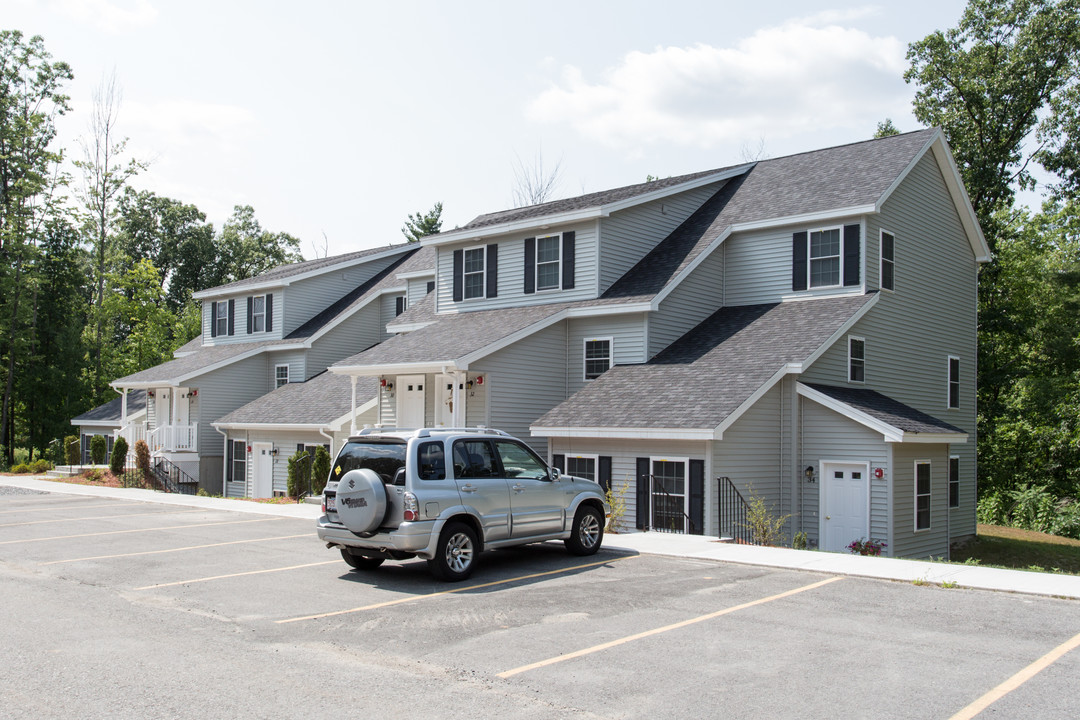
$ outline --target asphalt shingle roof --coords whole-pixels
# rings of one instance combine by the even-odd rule
[[[367,257],[394,250],[399,250],[403,251],[409,248],[410,243],[396,244],[362,250],[329,257],[321,258],[278,266],[259,275],[212,288],[215,293],[219,292],[224,293],[240,290],[250,285],[282,280],[304,273],[329,268],[339,264],[350,263]]]
[[[122,397],[118,396],[112,400],[72,419],[74,425],[90,423],[120,423],[122,408]],[[142,411],[146,409],[146,390],[134,390],[128,394],[127,405],[127,412],[129,416]]]
[[[865,413],[874,418],[906,432],[915,433],[965,433],[964,430],[938,419],[871,389],[829,386],[805,382],[806,386]]]
[[[874,295],[861,295],[826,299],[722,308],[644,365],[615,366],[532,424],[542,427],[582,427],[712,429],[719,425],[784,365],[804,361],[862,308]]]
[[[214,421],[223,424],[279,424],[324,425],[345,415],[352,409],[351,377],[324,372],[302,383],[288,383]],[[376,378],[360,377],[357,382],[357,404],[361,404],[376,396],[378,382]]]

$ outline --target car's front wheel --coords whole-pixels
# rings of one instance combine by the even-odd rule
[[[574,519],[570,537],[564,541],[567,550],[574,555],[585,556],[596,553],[601,545],[603,534],[603,517],[600,511],[590,505],[579,507]]]
[[[456,521],[447,524],[443,529],[438,542],[435,555],[428,563],[432,574],[441,580],[453,582],[464,580],[471,575],[475,567],[478,551],[478,544],[475,532],[469,525]]]
[[[340,549],[342,557],[346,563],[356,570],[375,570],[384,563],[384,558],[368,557],[360,555],[355,555],[344,548]]]

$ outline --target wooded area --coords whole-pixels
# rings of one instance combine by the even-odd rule
[[[1080,179],[1080,0],[971,0],[955,28],[935,32],[909,46],[906,79],[915,90],[913,113],[922,124],[943,128],[994,257],[979,273],[979,519],[1080,537],[1080,398]],[[154,170],[128,155],[124,140],[114,136],[121,95],[114,81],[102,83],[72,177],[61,170],[72,149],[55,147],[55,119],[70,110],[64,87],[74,78],[71,67],[50,57],[41,38],[4,30],[0,34],[0,294],[0,464],[12,462],[15,446],[40,454],[70,430],[69,418],[116,396],[108,381],[162,362],[199,332],[199,311],[191,292],[250,276],[301,257],[297,238],[261,228],[251,207],[241,205],[219,230],[195,206],[133,187],[139,177]],[[411,240],[438,228],[440,208],[410,217],[402,233]],[[1036,193],[1042,205],[1037,210],[1017,201],[1020,192]],[[878,125],[878,135],[899,132],[890,120]]]

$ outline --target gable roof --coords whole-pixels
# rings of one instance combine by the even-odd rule
[[[301,383],[288,383],[270,392],[214,421],[213,425],[220,427],[257,426],[311,426],[326,427],[350,413],[352,406],[351,377],[323,372]],[[357,383],[358,410],[362,410],[365,403],[375,400],[379,382],[374,378],[358,378]]]
[[[121,420],[123,398],[120,395],[113,399],[74,418],[70,421],[72,425],[114,425],[119,427]],[[136,390],[128,393],[127,404],[127,413],[130,417],[146,410],[146,390]]]
[[[831,386],[809,383],[799,383],[798,393],[884,435],[884,440],[892,442],[934,442],[961,443],[967,440],[967,433],[959,428],[871,389]]]
[[[684,437],[698,439],[720,438],[724,429],[738,418],[753,402],[787,372],[800,372],[875,303],[877,294],[722,308],[645,364],[613,367],[535,422],[531,429],[535,436],[577,435],[586,429],[592,434],[619,437]]]

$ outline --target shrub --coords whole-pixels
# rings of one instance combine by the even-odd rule
[[[144,478],[148,478],[151,474],[150,461],[150,452],[147,443],[143,440],[138,440],[135,444],[136,467],[142,472]]]
[[[45,459],[41,458],[33,462],[31,465],[32,472],[36,474],[41,474],[54,469],[53,463]]]
[[[331,459],[328,451],[322,446],[318,446],[315,452],[312,474],[312,494],[317,495],[322,494],[329,477],[331,466]]]
[[[21,463],[12,467],[12,472],[18,474],[25,474],[31,472],[31,467],[25,463]]]
[[[792,549],[805,550],[808,548],[808,539],[806,531],[800,531],[794,535],[792,542]]]
[[[64,455],[67,464],[73,466],[79,464],[80,460],[80,440],[77,435],[66,436],[63,440],[64,448]]]
[[[94,435],[91,440],[90,447],[92,464],[96,465],[100,465],[105,463],[107,452],[107,442],[104,436],[98,435]]]
[[[288,496],[296,498],[309,487],[311,468],[311,464],[307,461],[309,456],[306,450],[293,454],[288,461],[287,490]]]
[[[617,491],[612,482],[606,493],[606,499],[610,508],[610,513],[605,530],[609,532],[618,532],[627,509],[625,496],[629,485],[629,478],[620,485]]]
[[[104,477],[104,473],[99,469],[94,468],[89,470],[85,473],[85,476],[88,481],[95,482],[99,482],[103,481]]]
[[[868,539],[860,539],[850,543],[847,547],[852,554],[867,556],[880,556],[883,549],[888,545],[883,541]]]
[[[783,528],[786,522],[791,516],[790,514],[778,517],[774,516],[771,508],[766,505],[764,499],[757,495],[751,486],[749,490],[749,498],[746,517],[745,527],[750,530],[753,544],[772,546],[783,544],[784,539]]]
[[[125,438],[119,436],[114,444],[112,455],[110,461],[110,469],[113,475],[119,477],[123,472],[126,465],[128,450],[128,444]]]

